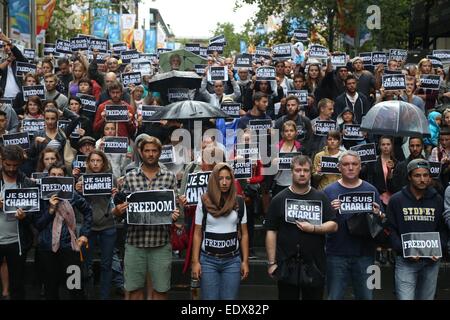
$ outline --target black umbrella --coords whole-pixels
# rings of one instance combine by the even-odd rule
[[[173,103],[169,105],[162,107],[155,113],[149,119],[149,121],[168,120],[198,120],[216,118],[228,118],[229,116],[220,109],[209,104],[208,103],[194,100],[186,100]]]
[[[398,136],[430,136],[429,125],[428,121],[423,111],[415,105],[402,101],[393,100],[381,102],[373,106],[365,116],[363,117],[361,125],[361,130],[374,134]]]
[[[148,86],[149,90],[153,91],[157,91],[166,94],[169,88],[182,88],[195,89],[199,88],[201,84],[202,78],[195,73],[190,71],[171,71],[155,75],[149,82]]]

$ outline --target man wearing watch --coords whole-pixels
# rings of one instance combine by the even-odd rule
[[[305,300],[323,300],[324,282],[324,277],[326,270],[325,243],[325,234],[337,231],[336,215],[323,191],[318,191],[310,186],[312,170],[312,164],[309,157],[301,155],[293,158],[291,163],[292,177],[291,185],[275,196],[270,204],[265,225],[267,230],[266,237],[266,248],[268,259],[268,275],[278,280],[278,299],[283,300],[297,300],[301,298]],[[309,266],[316,268],[318,276],[314,284],[308,285],[293,282],[284,271],[284,266],[294,258],[299,257],[301,261]]]
[[[0,86],[4,93],[4,98],[10,98],[14,99],[17,94],[21,92],[20,82],[16,75],[16,65],[17,61],[23,62],[27,62],[27,60],[16,46],[13,45],[11,41],[4,33],[0,32],[0,40],[5,44],[4,49],[5,54],[8,56],[6,60],[0,63]]]

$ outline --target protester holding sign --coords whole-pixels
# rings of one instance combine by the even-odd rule
[[[15,111],[13,110],[12,105],[12,99],[7,101],[11,102],[9,104],[5,103],[5,100],[1,99],[2,95],[1,88],[0,91],[0,111],[1,111],[5,114],[5,118],[6,122],[4,127],[9,133],[13,133],[17,132],[19,128],[19,124],[18,117]]]
[[[66,272],[69,266],[77,266],[81,268],[81,260],[80,249],[88,244],[88,236],[90,232],[92,221],[92,210],[90,206],[82,196],[74,192],[71,201],[59,199],[57,194],[54,194],[49,201],[42,201],[41,207],[41,211],[37,213],[33,222],[35,227],[38,231],[38,246],[41,269],[44,283],[45,295],[45,300],[59,300],[59,286],[61,285],[68,290],[66,284],[71,274]],[[54,177],[64,177],[66,174],[66,168],[60,164],[52,164],[49,169],[49,176]],[[84,284],[80,282],[81,287],[75,288],[68,289],[70,298],[76,300],[84,299]],[[83,224],[77,237],[76,222],[74,207],[83,215]]]
[[[432,71],[432,63],[428,58],[424,58],[419,61],[418,66],[418,71],[416,76],[417,84],[416,95],[421,98],[425,101],[425,110],[428,114],[428,112],[435,107],[439,93],[439,90],[425,89],[420,87],[420,77],[424,75],[429,75],[433,74]]]
[[[73,63],[72,67],[72,71],[73,79],[69,84],[69,96],[76,96],[79,91],[79,80],[87,76],[88,66],[89,65],[86,56],[78,53],[76,56],[77,60]]]
[[[266,113],[270,116],[271,120],[276,118],[275,105],[280,102],[280,104],[283,97],[284,97],[283,88],[279,85],[280,83],[278,80],[275,85],[276,89],[275,91],[273,87],[272,88],[271,81],[266,81],[262,80],[262,81],[257,80],[254,85],[253,95],[258,92],[266,94],[268,98],[268,105]]]
[[[353,71],[353,75],[355,79],[356,77],[357,82],[357,86],[356,91],[361,92],[369,101],[375,101],[374,96],[376,84],[374,75],[370,72],[364,69],[364,63],[362,57],[356,57],[352,59]]]
[[[338,130],[338,126],[336,122],[332,118],[334,111],[334,103],[331,99],[324,98],[318,102],[319,116],[311,120],[311,124],[313,129],[314,136],[313,134],[310,144],[310,153],[313,157],[318,151],[321,151],[326,144],[326,137],[328,132],[332,130]]]
[[[110,96],[110,100],[108,100],[100,104],[97,109],[94,123],[93,128],[95,132],[99,133],[106,120],[106,113],[105,109],[107,105],[119,105],[126,106],[129,112],[128,115],[129,121],[117,123],[116,135],[123,137],[134,137],[136,130],[136,121],[134,117],[134,111],[132,107],[126,102],[122,100],[123,88],[121,84],[117,81],[113,81],[108,87],[108,92]]]
[[[92,136],[92,121],[87,117],[86,116],[83,111],[83,107],[81,99],[78,97],[72,97],[74,96],[70,97],[68,102],[69,106],[69,110],[70,110],[79,116],[79,127],[76,132],[80,135],[80,138],[84,136]]]
[[[197,205],[191,267],[193,279],[200,280],[202,300],[234,300],[238,298],[240,281],[247,279],[249,272],[248,257],[249,253],[248,248],[247,218],[244,200],[236,195],[236,191],[233,171],[227,163],[218,163],[214,168],[211,174],[208,185],[207,192],[203,194]]]
[[[20,88],[22,89],[13,99],[13,108],[19,118],[24,115],[24,108],[25,102],[24,98],[23,87],[29,86],[33,86],[37,85],[38,81],[37,75],[29,73],[23,76],[22,84],[24,86]]]
[[[33,235],[31,228],[31,215],[21,211],[14,214],[5,214],[3,211],[4,189],[12,189],[33,187],[36,185],[20,171],[18,169],[24,161],[24,154],[23,149],[15,145],[1,147],[1,175],[0,179],[1,183],[0,216],[0,227],[2,231],[0,234],[0,262],[6,261],[8,268],[9,276],[10,298],[13,300],[21,300],[25,299],[25,263],[28,250],[32,247]]]
[[[344,213],[341,209],[341,204],[340,195],[347,195],[352,193],[369,192],[373,192],[375,201],[370,203],[374,211],[362,213],[365,214],[373,214],[382,217],[383,215],[380,209],[381,204],[378,192],[374,186],[367,182],[360,179],[359,176],[361,169],[361,158],[355,151],[345,151],[340,155],[338,167],[343,177],[323,190],[331,202],[331,206],[336,210],[341,210],[341,213],[337,215],[338,231],[327,238],[326,250],[327,254],[327,277],[328,299],[333,300],[338,300],[343,299],[348,285],[348,280],[352,279],[353,292],[356,300],[372,300],[372,289],[367,286],[369,274],[367,272],[367,268],[374,264],[375,247],[375,243],[372,238],[353,235],[348,227],[349,220],[354,217],[355,213]],[[361,203],[361,200],[355,199],[353,203]],[[347,197],[351,199],[354,197]]]
[[[100,299],[105,300],[109,299],[110,295],[112,272],[112,263],[114,250],[116,239],[116,229],[113,212],[114,205],[112,199],[117,192],[117,188],[114,188],[112,178],[107,180],[105,178],[99,179],[94,184],[89,177],[93,177],[97,174],[111,172],[110,164],[106,156],[102,151],[96,150],[89,153],[87,160],[86,175],[80,178],[76,186],[76,190],[81,193],[88,184],[90,189],[98,190],[96,192],[108,190],[109,194],[93,195],[85,196],[92,209],[93,214],[91,231],[88,236],[89,244],[89,250],[87,250],[87,258],[88,270],[92,269],[93,254],[97,246],[100,250],[101,261],[100,266],[101,270],[100,277]]]
[[[167,293],[170,288],[172,253],[169,237],[169,225],[128,225],[124,259],[125,269],[125,289],[130,292],[130,300],[143,299],[143,291],[147,272],[149,272],[153,283],[153,299],[167,299]],[[177,190],[177,181],[174,174],[160,167],[158,163],[162,148],[161,142],[152,136],[140,142],[139,149],[142,160],[142,166],[127,173],[122,192],[127,194],[138,191],[159,190]],[[116,216],[122,216],[128,208],[128,202],[117,204],[113,211]],[[172,220],[176,221],[180,212],[176,208],[172,215]]]
[[[278,299],[283,300],[301,299],[305,300],[322,300],[325,283],[326,261],[324,248],[325,244],[325,234],[337,231],[336,217],[325,194],[311,187],[310,182],[312,170],[312,164],[309,158],[303,155],[294,157],[291,164],[292,180],[290,186],[278,194],[272,201],[269,208],[269,214],[265,223],[266,231],[266,248],[268,259],[268,275],[278,280]],[[306,279],[300,279],[300,264],[306,264],[310,282]],[[289,271],[287,265],[296,266]]]
[[[126,154],[119,154],[107,153],[106,155],[112,168],[113,175],[115,179],[117,179],[125,174],[125,169],[130,162],[130,157],[127,155],[130,154],[132,150],[127,150],[130,151]],[[112,122],[105,122],[103,130],[103,137],[97,140],[95,145],[97,149],[103,151],[105,144],[105,137],[113,137],[117,136],[116,131],[116,127],[117,129],[116,123]],[[128,148],[131,149],[131,147]]]
[[[232,101],[236,101],[240,98],[241,94],[240,88],[233,75],[232,69],[228,69],[228,75],[232,85],[233,93],[229,95],[224,95],[224,80],[219,80],[213,81],[213,87],[214,93],[209,93],[206,88],[207,88],[207,76],[209,72],[209,68],[206,68],[204,76],[199,91],[205,98],[210,104],[220,109],[220,106],[222,101],[225,97],[229,97],[234,100]]]
[[[414,159],[407,165],[409,184],[391,197],[387,211],[391,244],[398,254],[395,261],[395,291],[398,300],[434,300],[439,270],[439,256],[428,254],[406,258],[405,252],[409,245],[420,247],[419,241],[404,242],[400,239],[403,234],[425,232],[439,232],[440,236],[441,249],[447,245],[446,227],[443,218],[443,199],[430,184],[431,180],[430,173],[430,167],[428,161],[420,159]],[[428,247],[423,245],[422,250]]]
[[[329,185],[340,179],[342,175],[338,174],[322,173],[322,157],[329,157],[338,158],[342,154],[341,147],[341,136],[339,131],[331,130],[333,131],[329,131],[326,138],[327,144],[321,151],[314,156],[313,166],[312,181],[312,185],[316,187],[318,190],[322,190]]]
[[[25,119],[44,119],[42,100],[37,96],[33,96],[29,97],[24,107],[24,113],[23,117],[20,118]]]
[[[36,168],[36,172],[43,172],[47,173],[50,166],[55,163],[60,163],[61,161],[60,155],[57,150],[48,147],[44,149],[43,149],[40,154],[38,159]]]
[[[425,113],[425,103],[423,99],[418,96],[414,94],[416,90],[416,80],[414,77],[410,76],[406,76],[406,88],[403,92],[399,98],[403,101],[414,104],[418,107]]]

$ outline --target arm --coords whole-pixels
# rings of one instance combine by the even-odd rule
[[[193,240],[192,252],[191,265],[192,278],[197,279],[201,277],[200,253],[201,244],[202,240],[202,226],[200,225],[195,225]]]
[[[234,100],[236,101],[240,98],[242,93],[241,92],[240,88],[236,80],[235,80],[233,76],[231,79],[231,83],[234,91],[232,95]]]
[[[44,200],[40,202],[43,207],[40,211],[33,215],[34,216],[33,223],[36,229],[40,232],[46,228],[49,224],[53,223],[54,216],[54,212],[55,208],[52,208],[47,201]]]
[[[209,103],[211,100],[211,96],[209,92],[208,92],[206,88],[207,88],[207,71],[206,71],[201,83],[201,85],[199,89],[200,94],[202,94],[208,101]]]
[[[103,89],[105,87],[104,78],[103,74],[98,71],[97,56],[94,52],[94,59],[90,64],[88,70],[88,75],[91,80],[94,80],[98,82]]]
[[[8,129],[9,133],[14,133],[18,131],[19,123],[17,115],[15,111],[11,108],[10,113],[9,111],[10,117],[10,121],[8,125]]]
[[[248,256],[249,258],[249,239],[247,227],[247,224],[241,224],[241,236],[240,245],[242,261],[241,262],[241,280],[242,280],[248,277],[249,271]]]
[[[277,235],[277,231],[271,230],[267,230],[266,235],[265,243],[266,247],[266,251],[268,260],[269,267],[268,268],[268,272],[269,276],[272,276],[273,272],[275,271],[277,267],[276,260],[276,249]]]
[[[102,113],[103,113],[105,109],[105,105],[103,102],[98,108],[96,112],[95,117],[93,128],[94,132],[100,132],[104,123],[104,119]]]
[[[76,198],[77,198],[73,204],[73,206],[77,208],[83,215],[83,224],[80,230],[80,232],[79,236],[83,236],[88,237],[89,234],[91,229],[92,221],[92,215],[93,215],[91,206],[89,204],[85,199],[85,198],[78,194],[76,194]]]
[[[390,241],[393,248],[395,250],[398,252],[402,252],[402,245],[400,236],[398,232],[398,228],[395,213],[395,206],[399,204],[393,204],[392,198],[388,204],[387,211],[387,226],[390,233]]]
[[[70,122],[64,131],[67,137],[69,137],[79,123],[80,119],[80,118],[77,114],[66,108],[64,108],[63,111],[63,116],[68,119],[71,120]]]
[[[302,231],[308,233],[316,234],[320,234],[322,235],[324,234],[336,232],[338,230],[338,226],[336,222],[334,221],[328,221],[320,225],[312,225],[312,224],[308,222],[304,222],[296,221],[297,227]]]

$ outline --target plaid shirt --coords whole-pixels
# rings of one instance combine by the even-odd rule
[[[172,191],[173,189],[177,195],[177,181],[175,175],[171,172],[161,168],[154,178],[150,180],[146,177],[141,167],[140,167],[131,171],[126,176],[123,191],[131,193],[138,191],[161,190],[167,189]],[[126,243],[140,248],[159,247],[167,244],[170,240],[169,233],[169,225],[128,225]]]

